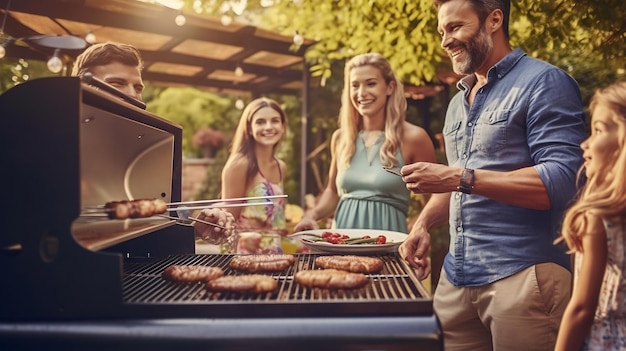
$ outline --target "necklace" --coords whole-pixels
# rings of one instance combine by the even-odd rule
[[[381,130],[374,130],[370,131],[362,130],[360,132],[360,136],[363,143],[368,163],[371,166],[376,153],[372,151],[373,147],[384,135]]]

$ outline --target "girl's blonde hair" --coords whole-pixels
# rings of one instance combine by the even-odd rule
[[[251,123],[254,116],[260,109],[267,107],[271,108],[279,113],[282,123],[286,130],[286,114],[279,104],[274,100],[263,97],[252,101],[247,105],[243,111],[233,138],[230,155],[227,163],[238,157],[244,157],[248,159],[249,163],[247,171],[248,180],[257,174],[259,170],[254,148],[256,143],[252,133]],[[273,146],[274,153],[279,144],[278,143]]]
[[[354,57],[345,64],[344,77],[344,83],[341,100],[341,106],[338,121],[340,131],[336,147],[338,168],[348,168],[350,161],[355,152],[355,141],[362,126],[362,118],[354,107],[351,101],[350,90],[351,85],[350,78],[350,72],[355,68],[369,65],[378,69],[386,83],[395,85],[393,92],[387,99],[385,114],[385,140],[380,150],[380,161],[385,166],[393,166],[398,164],[396,154],[400,147],[407,104],[402,83],[395,75],[390,64],[384,57],[377,53],[366,53]]]
[[[598,172],[590,177],[580,191],[576,202],[566,211],[562,229],[562,237],[557,240],[565,240],[571,252],[582,252],[582,236],[591,232],[589,217],[591,215],[605,219],[618,218],[626,216],[626,99],[626,81],[613,84],[605,88],[596,91],[590,103],[590,110],[592,114],[598,106],[605,106],[615,112],[613,120],[616,124],[618,129],[618,147],[615,152],[613,161],[606,165],[604,169],[599,171],[606,175],[610,173],[611,177],[598,177]],[[582,167],[578,174],[579,178],[583,176],[584,170]]]

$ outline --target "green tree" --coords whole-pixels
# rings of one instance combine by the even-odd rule
[[[234,105],[234,99],[192,88],[167,88],[149,102],[146,107],[148,111],[172,121],[182,126],[183,130],[183,149],[186,157],[192,157],[199,156],[199,151],[192,143],[192,138],[195,132],[201,128],[208,127],[223,132],[227,140],[231,139],[233,133],[241,111],[237,110]]]

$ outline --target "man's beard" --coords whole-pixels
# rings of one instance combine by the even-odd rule
[[[493,41],[486,31],[483,24],[477,34],[473,36],[469,42],[465,43],[460,43],[454,46],[463,46],[465,49],[466,59],[463,61],[459,61],[452,59],[453,69],[455,73],[465,75],[474,73],[484,62],[493,49]]]

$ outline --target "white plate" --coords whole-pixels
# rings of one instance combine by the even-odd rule
[[[298,232],[291,235],[300,239],[303,244],[313,252],[323,253],[348,254],[373,254],[392,253],[397,251],[399,246],[405,239],[408,235],[400,232],[369,229],[321,229],[319,230],[310,230]],[[307,240],[307,236],[301,234],[312,234],[321,235],[327,231],[353,237],[360,237],[368,235],[373,238],[383,234],[387,239],[385,244],[334,244],[323,241],[315,242]]]

